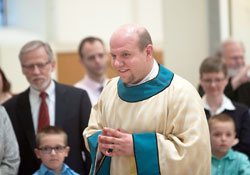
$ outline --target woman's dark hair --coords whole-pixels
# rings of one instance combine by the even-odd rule
[[[10,83],[7,79],[2,69],[0,67],[0,76],[2,76],[3,87],[2,91],[5,92],[9,92],[11,87]]]

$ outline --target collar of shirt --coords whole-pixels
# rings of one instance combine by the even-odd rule
[[[233,152],[235,152],[231,149],[229,149],[226,154],[226,155],[223,156],[221,160],[230,159],[228,160],[233,160],[234,159],[234,155]],[[217,161],[221,161],[213,155],[212,154],[212,159],[216,159]]]
[[[223,94],[223,97],[221,106],[216,110],[215,114],[213,114],[214,115],[222,113],[225,110],[230,110],[232,111],[236,109],[231,100]],[[204,108],[210,112],[211,115],[212,113],[211,114],[211,110],[206,100],[206,96],[205,94],[202,98],[203,104],[204,104]]]
[[[45,91],[48,95],[48,98],[46,98],[46,102],[48,100],[54,100],[55,98],[54,99],[55,95],[55,82],[52,80],[49,86]],[[29,94],[33,101],[34,100],[35,100],[40,102],[41,98],[40,100],[40,94],[41,92],[34,89],[35,88],[30,87],[30,94]]]
[[[64,163],[63,163],[61,172],[59,173],[62,175],[77,175],[77,173],[76,173],[72,170]],[[44,164],[41,164],[39,171],[39,174],[46,175],[55,175],[55,173],[51,170],[47,168]]]
[[[92,79],[87,75],[83,78],[83,84],[87,85],[87,86],[92,88],[94,91],[98,91],[99,92],[100,87],[104,87],[105,83],[106,84],[108,80],[106,77],[102,83],[97,82]]]
[[[156,77],[159,71],[159,66],[154,58],[153,62],[154,61],[152,70],[150,72],[145,78],[138,83],[134,84],[130,84],[126,85],[129,87],[134,86],[136,86],[143,83],[148,81]]]
[[[31,87],[30,88],[29,97],[31,108],[32,117],[33,121],[34,128],[36,133],[37,130],[38,118],[40,106],[41,103],[40,92]],[[52,80],[49,86],[45,91],[48,95],[48,98],[46,98],[46,102],[48,106],[50,122],[50,125],[54,125],[55,123],[55,82]]]

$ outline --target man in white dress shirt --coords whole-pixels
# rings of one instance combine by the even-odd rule
[[[82,40],[79,46],[78,52],[80,57],[81,62],[86,71],[86,73],[82,80],[78,81],[74,86],[78,88],[80,88],[86,90],[89,96],[92,106],[96,104],[98,100],[100,94],[102,90],[108,79],[107,79],[105,74],[107,66],[108,60],[107,54],[105,50],[103,41],[99,38],[95,37],[87,37]]]

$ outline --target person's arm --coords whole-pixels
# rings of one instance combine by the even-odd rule
[[[231,83],[232,89],[235,90],[240,86],[245,83],[250,81],[250,75],[249,77],[248,73],[250,70],[250,65],[246,65],[248,66],[244,66],[235,77],[232,78]]]
[[[80,124],[81,130],[82,132],[88,125],[88,123],[91,109],[91,105],[90,100],[88,96],[86,91],[85,90],[82,94],[81,92],[81,110],[80,114],[81,118],[80,120],[81,120]],[[81,149],[82,153],[83,159],[86,164],[85,166],[86,172],[89,172],[91,165],[91,158],[89,153],[84,144],[84,141],[82,137],[81,146],[80,144],[82,151]]]
[[[105,157],[104,156],[100,151],[98,148],[98,137],[102,132],[102,126],[97,124],[98,117],[97,116],[97,110],[98,109],[92,108],[92,109],[89,121],[88,127],[84,129],[83,135],[86,149],[90,152],[92,165],[91,167],[90,174],[93,175],[96,170],[99,167],[96,165],[99,160],[104,160]]]
[[[1,107],[0,110],[0,117],[2,118],[3,122],[1,122],[2,126],[1,127],[1,134],[3,138],[1,138],[1,144],[4,150],[3,153],[4,153],[2,161],[0,163],[0,172],[3,174],[17,174],[20,161],[19,153],[19,149],[15,134],[14,133],[13,128],[7,113],[4,108]]]

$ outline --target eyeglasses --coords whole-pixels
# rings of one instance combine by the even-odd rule
[[[51,64],[51,61],[48,61],[44,63],[34,64],[26,65],[22,64],[22,67],[30,71],[34,70],[35,69],[35,65],[39,70],[43,70],[50,62]]]
[[[46,146],[45,147],[41,147],[37,149],[39,150],[44,154],[51,154],[52,150],[53,150],[57,153],[63,153],[66,147],[67,146],[58,146],[54,147]]]
[[[217,78],[215,79],[202,79],[203,82],[207,84],[212,84],[214,82],[216,84],[218,84],[224,80],[226,79],[224,78]]]

